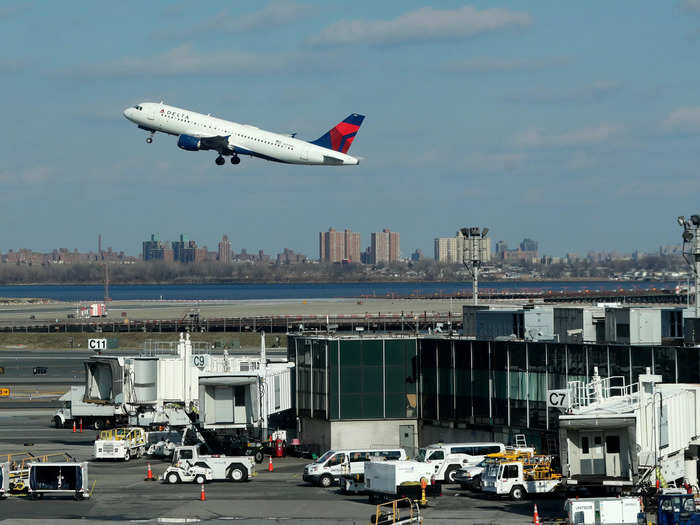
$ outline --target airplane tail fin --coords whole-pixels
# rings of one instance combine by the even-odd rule
[[[347,153],[365,117],[359,114],[353,113],[315,141],[311,141],[310,143],[344,153]]]

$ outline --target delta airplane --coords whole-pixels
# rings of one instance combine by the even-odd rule
[[[248,155],[282,163],[310,165],[359,165],[359,159],[351,156],[347,153],[364,119],[364,115],[352,114],[315,141],[308,142],[295,138],[296,134],[286,135],[266,131],[250,125],[244,125],[160,103],[145,102],[123,110],[124,116],[140,128],[151,133],[145,141],[152,144],[154,133],[161,132],[178,136],[177,146],[188,151],[211,150],[218,152],[215,163],[222,166],[225,162],[225,156],[230,156],[231,164],[240,164],[240,155]]]

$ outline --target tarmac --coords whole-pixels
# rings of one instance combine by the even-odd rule
[[[68,498],[46,498],[34,500],[26,496],[12,496],[0,503],[0,523],[15,524],[50,523],[54,525],[80,520],[84,523],[216,523],[235,521],[248,525],[277,524],[317,525],[322,524],[368,524],[375,508],[365,495],[341,495],[336,487],[325,489],[304,483],[301,478],[303,467],[309,460],[294,458],[273,459],[274,473],[266,471],[267,459],[259,466],[256,477],[246,483],[212,482],[205,484],[206,501],[200,501],[200,487],[193,484],[168,485],[160,482],[144,481],[149,460],[155,476],[167,469],[167,463],[159,460],[138,459],[127,462],[98,462],[93,459],[93,442],[96,432],[73,433],[71,429],[55,429],[49,426],[53,412],[49,409],[3,409],[0,413],[0,455],[29,449],[37,454],[67,452],[78,460],[89,461],[89,482],[93,492],[89,500],[78,501]],[[518,502],[489,498],[462,490],[456,484],[443,487],[443,497],[433,499],[424,511],[424,525],[473,524],[496,524],[503,525],[532,523],[533,503],[537,503],[540,517],[545,522],[562,517],[563,499],[552,499]]]
[[[200,318],[230,318],[256,316],[312,316],[366,314],[404,314],[407,319],[425,312],[450,312],[457,316],[462,316],[462,305],[471,303],[471,299],[413,299],[360,298],[356,299],[288,299],[212,301],[114,301],[108,303],[108,317],[103,321],[128,319],[135,320],[151,320],[184,319],[193,308],[199,309]],[[30,322],[30,316],[34,316],[33,321],[49,321],[54,322],[67,320],[69,314],[75,315],[77,304],[57,302],[46,304],[16,304],[0,305],[0,318],[4,323]],[[507,301],[513,303],[523,301]]]

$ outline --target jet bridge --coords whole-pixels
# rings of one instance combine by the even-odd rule
[[[661,375],[640,374],[638,383],[625,386],[623,377],[599,378],[596,368],[592,380],[588,384],[578,381],[569,382],[566,394],[565,412],[559,416],[559,431],[562,471],[568,485],[614,487],[621,488],[635,485],[644,479],[654,481],[658,469],[660,481],[684,480],[697,484],[697,464],[700,441],[700,386],[692,384],[661,384]]]
[[[123,358],[117,357],[93,357],[84,363],[86,379],[84,402],[118,404],[124,401],[123,391],[124,375],[124,362]]]

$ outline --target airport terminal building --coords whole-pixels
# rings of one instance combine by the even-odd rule
[[[511,443],[515,434],[525,434],[529,443],[546,452],[556,452],[559,410],[547,407],[546,390],[565,388],[568,381],[591,379],[596,366],[601,377],[621,376],[626,384],[634,384],[647,369],[662,376],[664,383],[697,383],[700,379],[700,354],[695,347],[599,343],[565,343],[518,340],[479,340],[463,335],[416,335],[364,334],[342,336],[335,334],[289,334],[288,359],[296,364],[292,372],[293,399],[301,442],[316,445],[319,449],[388,445],[414,447],[441,441],[447,442],[492,440]]]

